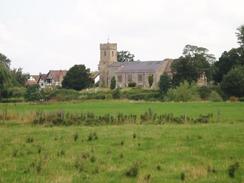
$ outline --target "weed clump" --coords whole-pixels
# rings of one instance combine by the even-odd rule
[[[88,136],[88,139],[86,140],[91,141],[99,139],[98,138],[97,134],[95,133],[97,132],[92,132],[94,133],[90,133]]]
[[[96,161],[96,157],[95,156],[91,156],[90,160],[92,164],[93,163]]]
[[[32,172],[30,171],[35,172],[39,174],[42,170],[43,168],[43,163],[41,159],[39,160],[33,161],[30,165],[27,171],[25,172]]]
[[[80,172],[82,172],[84,169],[84,162],[82,158],[78,157],[75,161],[74,165],[76,169]]]
[[[128,177],[136,177],[138,175],[139,171],[139,167],[138,163],[135,163],[126,171],[125,175]]]
[[[65,151],[63,149],[59,151],[58,150],[57,155],[58,157],[63,156],[65,156]]]
[[[18,153],[18,150],[16,149],[14,149],[12,153],[12,157],[17,157]]]
[[[237,162],[229,166],[228,171],[228,173],[229,177],[234,178],[237,170],[239,169],[239,163]]]
[[[120,145],[123,146],[124,145],[124,141],[121,141]]]
[[[156,168],[159,172],[161,170],[161,166],[159,165],[158,164]]]
[[[150,178],[151,178],[151,174],[147,174],[144,178],[145,181],[148,182],[149,182]]]
[[[73,135],[73,139],[75,143],[77,141],[79,137],[78,133],[76,133]]]
[[[137,134],[133,133],[133,139],[136,139],[136,135]]]
[[[186,176],[184,172],[181,172],[180,177],[181,181],[185,181]]]
[[[27,137],[26,142],[27,143],[33,143],[34,141],[33,137]]]

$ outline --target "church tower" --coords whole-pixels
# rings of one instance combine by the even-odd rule
[[[100,87],[110,87],[108,86],[109,80],[109,73],[108,66],[113,63],[117,62],[117,44],[115,43],[106,43],[104,44],[100,44],[100,59],[99,66],[100,80]]]

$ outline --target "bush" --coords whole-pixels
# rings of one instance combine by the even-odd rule
[[[9,95],[9,97],[16,98],[24,97],[26,92],[26,88],[24,87],[12,87],[14,88],[10,88],[8,89]]]
[[[222,97],[215,91],[212,91],[210,94],[209,99],[210,101],[215,102],[219,102],[223,101]]]
[[[200,100],[200,95],[199,97],[197,86],[194,84],[190,84],[186,81],[185,81],[182,83],[177,87],[173,89],[169,89],[169,91],[167,93],[166,100],[173,101],[181,101],[185,102],[190,101],[196,101]]]
[[[116,88],[116,80],[114,76],[113,76],[111,80],[110,89],[112,90]]]
[[[134,82],[130,82],[129,84],[128,82],[128,87],[133,87],[131,88],[136,87],[136,83]]]
[[[77,90],[69,89],[57,89],[59,90],[55,90],[49,95],[48,99],[49,97],[49,100],[66,101],[71,100],[77,100],[79,97],[79,92],[75,91]]]
[[[242,97],[240,98],[239,99],[240,102],[244,102],[244,97]]]
[[[203,86],[198,89],[199,96],[200,94],[201,99],[206,100],[208,99],[211,92],[211,89],[210,88],[206,86]]]
[[[172,83],[172,82],[171,78],[167,75],[163,74],[165,75],[161,75],[160,77],[159,86],[160,93],[161,95],[165,95],[170,88]]]
[[[38,101],[42,99],[42,97],[39,87],[39,85],[31,85],[33,86],[29,86],[26,91],[25,95],[25,99],[28,101]]]
[[[239,98],[234,96],[231,96],[229,99],[230,102],[238,102],[239,100]]]
[[[121,95],[120,89],[118,88],[116,89],[112,92],[112,95],[113,99],[120,99]]]

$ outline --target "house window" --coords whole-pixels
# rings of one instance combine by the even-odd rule
[[[129,74],[128,77],[128,82],[132,82],[132,74]]]
[[[118,82],[122,82],[122,76],[120,74],[118,77]]]
[[[138,74],[138,82],[142,82],[143,80],[143,75],[142,74]]]

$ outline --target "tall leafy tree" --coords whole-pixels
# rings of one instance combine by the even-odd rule
[[[224,92],[227,96],[232,96],[243,97],[244,95],[244,66],[239,66],[235,68],[234,68],[225,75],[222,82],[221,83],[221,87]]]
[[[244,25],[240,26],[237,30],[239,32],[236,33],[238,41],[238,42],[241,46],[242,47],[244,48]]]
[[[214,63],[213,72],[213,80],[217,83],[221,82],[223,79],[224,75],[226,75],[230,70],[236,66],[240,65],[244,65],[244,50],[241,48],[234,48],[227,52],[226,50],[223,54],[222,54],[218,61]]]
[[[79,90],[91,87],[94,83],[93,79],[91,78],[90,69],[88,69],[84,66],[86,65],[74,65],[67,73],[62,83],[62,87],[68,89],[72,89]]]
[[[27,74],[23,73],[21,68],[17,68],[19,69],[13,69],[11,72],[12,75],[14,80],[16,81],[18,85],[25,86],[27,79],[28,81],[29,75],[30,74]]]
[[[117,54],[117,61],[120,62],[133,62],[134,60],[134,56],[135,58],[134,54],[132,54],[128,51],[119,51]]]
[[[12,82],[12,77],[9,69],[5,64],[1,63],[0,64],[0,98],[4,97],[4,93],[5,93],[9,86],[11,86]]]
[[[192,82],[197,80],[199,76],[204,71],[208,79],[211,79],[211,64],[215,61],[215,57],[211,54],[208,53],[208,49],[205,48],[192,45],[186,45],[184,49],[183,50],[183,55],[174,61],[172,65],[173,77],[173,81],[174,85],[178,85],[185,80],[191,83]]]
[[[10,68],[10,66],[11,60],[4,55],[0,53],[0,64],[2,64],[9,68]]]
[[[213,79],[216,83],[220,83],[228,72],[235,67],[239,66],[244,65],[244,24],[237,29],[239,31],[235,34],[237,35],[238,42],[240,45],[241,46],[237,48],[233,48],[229,51],[227,51],[223,52],[223,53],[219,59],[217,63],[216,61],[213,68]]]

